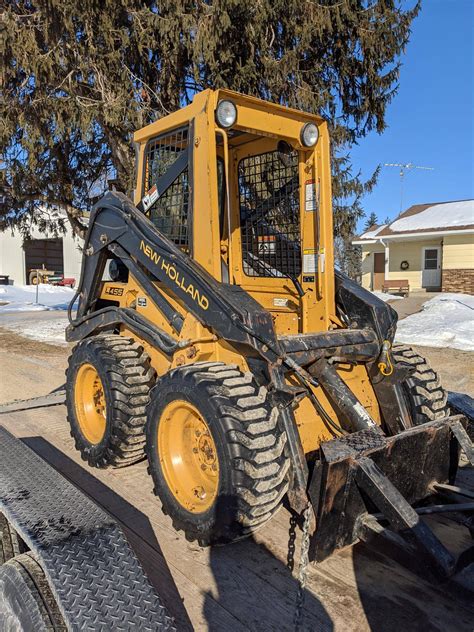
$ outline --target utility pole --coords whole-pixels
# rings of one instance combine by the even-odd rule
[[[394,167],[399,168],[400,182],[400,214],[403,209],[403,195],[404,177],[406,172],[413,169],[430,170],[435,170],[431,167],[414,165],[413,163],[384,163],[384,167]]]

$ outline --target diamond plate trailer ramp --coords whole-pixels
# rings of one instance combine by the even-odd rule
[[[44,396],[37,397],[24,400],[17,400],[0,405],[0,414],[47,407],[65,404],[66,400],[66,390],[61,386],[60,388]]]
[[[154,589],[146,577],[122,530],[114,520],[24,444],[0,426],[0,510],[39,559],[69,630],[92,631],[112,630],[171,631],[176,629]]]

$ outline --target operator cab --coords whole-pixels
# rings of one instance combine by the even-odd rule
[[[217,280],[241,287],[273,314],[277,330],[282,334],[302,333],[327,328],[330,306],[322,300],[323,294],[331,298],[332,275],[325,275],[325,268],[332,269],[332,232],[327,125],[318,117],[228,91],[206,91],[196,96],[192,104],[179,112],[179,124],[174,113],[137,132],[135,138],[141,144],[136,199],[157,229],[212,273]]]

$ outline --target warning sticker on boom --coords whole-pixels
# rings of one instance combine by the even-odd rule
[[[318,257],[316,249],[303,249],[303,273],[317,273],[317,261]]]
[[[316,184],[314,180],[307,180],[305,183],[305,211],[317,211],[317,199]]]

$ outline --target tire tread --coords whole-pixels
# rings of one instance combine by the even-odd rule
[[[176,382],[178,389],[181,379],[193,388],[205,389],[217,418],[221,418],[227,443],[232,445],[233,458],[231,464],[237,510],[234,519],[232,540],[243,537],[267,522],[279,508],[288,489],[290,463],[285,450],[287,439],[285,431],[280,427],[278,409],[271,405],[266,387],[257,385],[252,373],[242,373],[237,366],[216,362],[212,363],[197,363],[172,370],[159,381],[154,390],[153,397],[160,397],[160,385]],[[165,512],[170,515],[177,530],[184,530],[187,540],[198,540],[202,546],[218,541],[211,535],[194,530],[174,515],[170,509]],[[159,495],[156,479],[154,494]]]
[[[95,336],[82,341],[73,349],[66,374],[67,378],[74,362],[74,355],[82,345],[95,345],[96,354],[110,381],[110,388],[113,395],[113,417],[111,435],[107,446],[99,456],[83,448],[83,440],[68,408],[68,418],[71,428],[71,434],[82,457],[93,467],[122,467],[130,465],[145,458],[145,442],[146,408],[150,400],[150,392],[155,382],[156,374],[150,363],[150,358],[141,345],[132,338],[115,334]],[[73,392],[74,388],[67,391]]]
[[[426,359],[409,346],[405,345],[394,345],[392,354],[395,362],[415,369],[413,373],[407,378],[404,384],[408,393],[408,396],[412,403],[414,425],[419,425],[431,421],[442,419],[449,416],[450,410],[447,404],[447,393],[441,385],[438,375],[430,366]]]

